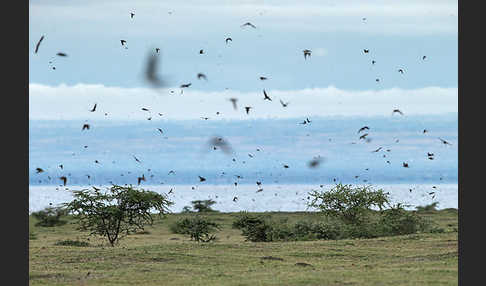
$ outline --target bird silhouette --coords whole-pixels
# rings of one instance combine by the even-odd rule
[[[360,133],[362,131],[371,129],[367,126],[363,126],[365,127],[360,128],[357,133]]]
[[[365,139],[367,135],[368,136],[370,134],[366,133],[362,135],[358,138],[361,139]]]
[[[426,56],[424,56],[423,55],[422,60],[425,60],[426,58]]]
[[[272,100],[267,94],[264,88],[263,90],[264,96],[264,100],[267,100],[272,101]]]
[[[88,124],[84,124],[82,128],[82,130],[88,129],[89,130],[90,129],[90,125]]]
[[[157,54],[158,52],[159,54],[160,48],[155,48]]]
[[[246,26],[249,26],[255,29],[256,29],[256,26],[255,26],[249,22],[246,23],[240,26],[242,27],[242,28]]]
[[[41,37],[37,43],[35,49],[35,53],[37,53],[39,49],[39,47],[44,38],[44,35],[42,36]]]
[[[283,107],[287,107],[289,103],[290,102],[284,103],[281,99],[280,102]]]
[[[141,163],[141,162],[138,158],[133,155],[132,154],[133,158],[137,161],[135,162]]]
[[[162,134],[163,134],[163,130],[161,128],[157,128],[158,131]]]
[[[38,174],[43,172],[45,171],[41,168],[36,168],[36,173]]]
[[[207,80],[207,79],[206,75],[202,73],[198,73],[197,76],[198,79],[202,79],[201,78],[205,80]]]
[[[282,166],[285,168],[289,168],[289,166],[285,164]]]
[[[229,37],[225,39],[225,42],[227,45],[228,41],[232,41],[232,38]]]
[[[136,13],[130,12],[131,19],[132,18],[133,18],[135,14]]]
[[[199,54],[204,54],[204,53],[203,49],[200,49]]]
[[[258,78],[263,81],[263,80],[267,80],[267,77],[261,76]]]
[[[375,60],[372,60],[372,65],[373,65],[377,62]]]
[[[138,181],[138,185],[140,185],[141,181],[146,181],[146,179],[143,173],[142,177],[138,177],[137,179]]]
[[[382,148],[383,147],[379,147],[379,148],[371,152],[379,152]]]
[[[429,130],[425,129],[423,130],[423,134],[427,133],[428,131]]]
[[[230,98],[229,100],[231,101],[233,106],[234,110],[237,110],[237,103],[238,99],[236,98]]]
[[[403,112],[398,109],[394,109],[392,112],[392,115],[396,113],[400,113],[398,114],[403,115]]]
[[[162,78],[157,75],[158,61],[159,57],[155,55],[151,52],[147,58],[145,70],[145,78],[149,83],[155,87],[164,87],[167,83]]]
[[[398,68],[398,72],[399,72],[403,74],[404,72],[404,70],[400,68],[399,70]]]
[[[175,171],[172,170],[168,172],[168,175],[173,174],[175,174]]]
[[[441,140],[442,143],[446,145],[452,145],[452,144],[445,140],[440,138],[437,139]]]
[[[403,167],[408,168],[409,168],[409,167],[408,163],[403,162],[402,165]]]
[[[126,45],[124,44],[126,44],[126,40],[120,40],[121,44],[121,45],[125,47],[125,49],[127,49]]]
[[[184,84],[180,85],[180,88],[186,88],[190,87],[192,83],[186,83],[188,84]]]
[[[312,51],[307,49],[305,49],[304,51],[303,49],[304,57],[305,61],[308,55],[309,58],[310,56],[311,58],[311,55]]]
[[[63,57],[67,57],[67,54],[62,52],[59,52],[55,55]]]
[[[202,182],[206,181],[206,178],[199,176],[198,175],[200,182]]]
[[[233,202],[236,202],[238,199],[238,197],[236,196],[233,198]]]
[[[211,137],[209,141],[209,145],[212,146],[220,148],[224,153],[229,155],[230,154],[232,153],[232,149],[229,143],[225,141],[222,137]]]
[[[97,106],[96,102],[95,104],[91,110],[89,111],[91,112],[95,112]]]
[[[363,49],[364,53],[369,53],[369,49],[364,49],[364,51]]]
[[[318,157],[314,158],[310,161],[308,163],[308,167],[311,168],[317,168],[323,160],[319,155]]]
[[[248,106],[246,106],[245,109],[246,113],[249,114],[249,112],[252,107]]]
[[[61,176],[59,179],[63,181],[63,185],[66,186],[67,181],[67,177],[65,176]]]

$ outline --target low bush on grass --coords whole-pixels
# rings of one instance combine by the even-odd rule
[[[36,240],[37,238],[37,237],[36,233],[31,230],[29,230],[29,240]]]
[[[55,243],[55,245],[62,246],[70,246],[83,247],[87,247],[91,245],[87,242],[76,240],[62,240],[64,241],[59,241]]]
[[[206,218],[197,216],[190,217],[181,219],[170,225],[170,229],[173,233],[180,234],[189,235],[192,240],[199,242],[207,242],[215,240],[216,236],[211,234],[221,229],[218,223],[213,222]]]
[[[437,208],[438,202],[433,202],[433,203],[423,206],[417,206],[416,209],[419,212],[432,212],[437,211]]]
[[[184,206],[181,212],[184,213],[188,213],[197,212],[201,213],[202,212],[218,212],[218,211],[211,208],[211,206],[217,203],[216,201],[210,199],[208,200],[197,200],[191,201],[192,206],[192,210],[190,206]]]
[[[31,215],[37,219],[39,221],[34,225],[36,226],[47,227],[51,227],[63,225],[67,223],[67,221],[63,220],[61,220],[62,217],[67,215],[67,210],[63,208],[57,207],[48,207],[43,210],[35,212],[34,211]]]

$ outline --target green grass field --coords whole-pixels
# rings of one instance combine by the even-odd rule
[[[35,233],[36,239],[29,240],[29,285],[308,285],[458,285],[458,213],[455,208],[421,214],[437,223],[446,232],[440,233],[427,233],[370,239],[301,241],[295,242],[246,242],[240,231],[231,227],[232,222],[236,219],[237,213],[208,213],[208,217],[222,225],[222,230],[217,233],[218,240],[210,243],[197,243],[184,236],[170,233],[169,224],[186,214],[171,214],[162,219],[157,219],[152,227],[147,227],[145,233],[131,235],[121,240],[118,246],[112,247],[100,238],[95,238],[76,230],[76,226],[70,222],[59,227],[35,227],[36,218],[30,217],[30,230]],[[270,213],[275,218],[287,218],[291,221],[303,218],[318,220],[318,213],[283,213]],[[67,239],[89,242],[90,246],[62,246],[55,243]],[[282,259],[262,259],[269,256]]]

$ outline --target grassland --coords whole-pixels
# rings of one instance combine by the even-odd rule
[[[76,230],[76,225],[71,222],[59,227],[35,227],[36,218],[30,217],[30,230],[35,233],[36,239],[29,240],[29,285],[308,285],[458,285],[458,213],[454,208],[420,214],[436,222],[445,231],[441,233],[427,233],[370,239],[302,241],[294,242],[246,242],[240,231],[231,227],[237,213],[208,213],[208,217],[222,225],[222,230],[217,233],[218,241],[209,243],[197,243],[184,236],[170,233],[168,225],[186,214],[171,214],[162,219],[157,219],[152,227],[147,227],[146,232],[127,236],[115,247],[110,247],[103,241]],[[287,218],[291,221],[304,218],[318,220],[318,213],[270,213],[274,218]],[[71,246],[55,245],[58,241],[70,240],[88,241],[90,246]],[[262,259],[269,256],[281,259]]]

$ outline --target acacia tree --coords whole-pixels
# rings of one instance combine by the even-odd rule
[[[142,189],[138,190],[130,186],[123,186],[113,185],[108,191],[103,193],[96,189],[94,191],[90,190],[73,191],[75,199],[69,203],[64,204],[67,209],[79,223],[78,229],[90,231],[90,235],[99,235],[107,238],[112,247],[123,237],[139,230],[144,230],[144,225],[153,225],[153,220],[152,211],[157,212],[159,216],[163,215],[169,212],[168,207],[174,203],[169,201],[166,196],[152,191],[147,191]]]

